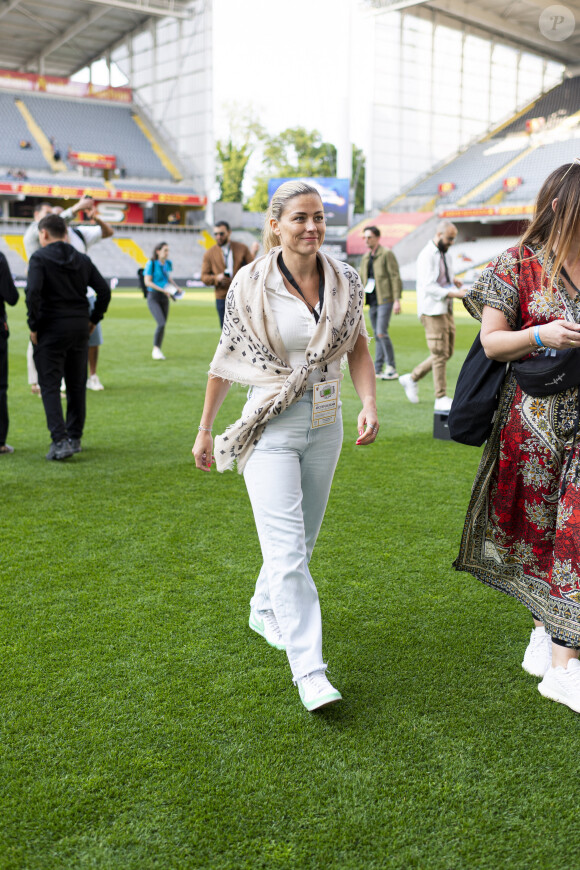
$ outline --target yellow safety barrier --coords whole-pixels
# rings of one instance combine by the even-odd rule
[[[47,162],[54,172],[65,171],[67,167],[62,160],[54,160],[54,154],[53,147],[49,139],[34,118],[28,108],[22,100],[16,99],[14,103],[19,112],[20,112],[26,123],[29,131],[39,146]]]
[[[142,249],[133,239],[123,238],[114,238],[113,241],[117,244],[121,251],[130,257],[141,267],[145,266],[149,258]]]
[[[133,114],[132,117],[134,121],[150,143],[156,155],[175,181],[181,181],[183,177],[179,171],[164,151],[144,122],[138,114]]]
[[[8,234],[1,236],[9,248],[15,252],[27,263],[27,259],[23,241],[23,235]]]

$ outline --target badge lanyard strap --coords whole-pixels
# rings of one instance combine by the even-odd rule
[[[301,289],[285,264],[283,259],[282,252],[278,257],[278,264],[285,278],[300,295],[306,303],[314,318],[316,323],[318,324],[320,317],[319,313],[313,308],[305,297]],[[324,273],[317,258],[317,267],[319,275],[319,284],[318,291],[320,311],[322,310],[324,299]]]

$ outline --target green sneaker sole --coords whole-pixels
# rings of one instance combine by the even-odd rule
[[[341,694],[337,691],[328,694],[307,704],[301,696],[301,700],[306,709],[310,712],[325,707],[342,700]]]
[[[282,645],[275,644],[268,640],[264,632],[264,628],[263,623],[260,623],[255,620],[251,611],[249,621],[249,626],[253,631],[257,633],[272,647],[276,649],[281,651],[285,651],[286,647],[282,644]]]

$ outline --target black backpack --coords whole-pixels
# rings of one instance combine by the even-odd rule
[[[145,298],[147,298],[148,293],[148,289],[145,283],[144,278],[144,269],[140,267],[137,271],[138,281],[140,287],[142,291]]]

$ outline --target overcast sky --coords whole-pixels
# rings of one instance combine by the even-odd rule
[[[367,102],[362,92],[365,58],[361,32],[366,17],[355,11],[350,19],[351,0],[228,0],[214,0],[214,105],[216,137],[221,138],[228,134],[228,105],[248,106],[269,132],[275,134],[288,127],[302,126],[320,131],[324,139],[339,145],[348,133],[349,117],[351,121],[351,138],[360,146],[365,147],[366,132],[361,122],[359,138],[356,131],[358,109]]]

